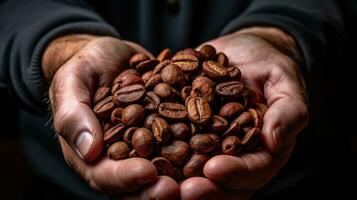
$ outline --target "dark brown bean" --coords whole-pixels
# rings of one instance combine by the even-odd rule
[[[138,71],[134,69],[129,69],[125,70],[122,72],[114,79],[113,84],[113,85],[121,80],[123,76],[125,76],[129,74],[135,75],[139,77],[140,77],[140,75]]]
[[[181,99],[184,103],[186,99],[190,94],[192,89],[192,88],[191,86],[187,86],[183,87],[180,93]]]
[[[212,45],[206,44],[204,45],[198,50],[206,56],[208,60],[214,60],[216,55],[216,50]]]
[[[229,125],[228,129],[222,134],[222,137],[225,137],[236,134],[240,131],[240,124],[236,122],[231,122]]]
[[[109,96],[111,89],[110,87],[104,86],[99,88],[98,88],[94,95],[93,100],[93,104],[95,105],[102,100],[108,96]]]
[[[209,120],[212,114],[210,107],[206,99],[199,97],[192,97],[194,98],[190,98],[187,103],[187,110],[189,119],[194,123],[199,125],[203,125],[207,123]]]
[[[108,144],[116,142],[122,139],[123,135],[124,132],[126,127],[123,123],[120,123],[109,129],[104,132],[103,141],[104,143]]]
[[[147,116],[146,117],[144,121],[144,127],[148,128],[149,129],[153,128],[152,127],[152,125],[154,118],[159,117],[161,116],[157,113],[153,113]]]
[[[241,79],[241,72],[239,68],[237,67],[232,66],[227,68],[229,80],[234,81],[240,81]]]
[[[129,158],[140,157],[137,153],[135,149],[132,149],[129,154],[128,157]]]
[[[243,127],[247,125],[251,122],[253,121],[253,119],[252,115],[248,112],[244,111],[246,112],[241,113],[238,117],[233,120],[232,122],[236,122],[240,124]]]
[[[200,62],[202,63],[206,58],[206,56],[199,51],[197,51],[194,49],[190,48],[186,48],[186,49],[181,50],[176,53],[175,56],[178,55],[190,55],[194,56],[199,59]]]
[[[254,125],[256,127],[261,127],[263,121],[263,117],[260,111],[257,110],[252,108],[249,108],[248,111],[251,115],[253,119]]]
[[[170,139],[171,135],[171,130],[169,124],[163,118],[157,117],[155,118],[154,118],[152,126],[152,132],[157,142],[157,143],[161,144],[165,143]]]
[[[242,148],[242,144],[240,140],[237,136],[228,136],[222,141],[222,145],[221,145],[223,153],[229,155],[234,155],[234,156],[238,155]]]
[[[199,62],[198,58],[192,55],[177,55],[172,58],[172,63],[175,64],[181,68],[181,70],[187,73],[191,73],[197,71],[199,68]]]
[[[195,152],[202,153],[208,153],[212,151],[217,148],[220,144],[220,139],[218,135],[206,133],[204,134],[197,134],[191,137],[190,142],[190,146]]]
[[[154,93],[159,97],[165,99],[174,99],[174,90],[169,84],[165,83],[161,83],[157,84],[154,88]]]
[[[185,164],[186,162],[190,157],[190,148],[188,144],[186,142],[178,140],[174,140],[171,144],[164,146],[162,146],[161,151],[161,155],[165,158],[172,162],[174,165],[181,166]]]
[[[144,83],[144,86],[146,84],[153,74],[153,71],[152,70],[145,72],[141,77],[141,78]]]
[[[116,108],[112,111],[111,116],[111,120],[112,124],[117,124],[123,121],[121,121],[121,116],[123,109],[124,108],[119,107],[117,108]]]
[[[144,107],[138,104],[132,104],[128,106],[124,108],[124,109],[122,112],[122,122],[128,126],[136,126],[140,125],[144,117],[145,113]]]
[[[104,132],[110,128],[114,127],[112,126],[114,125],[110,122],[102,122],[102,128],[103,132]]]
[[[219,95],[223,97],[234,98],[234,99],[238,98],[242,96],[242,92],[244,87],[244,85],[242,82],[238,81],[230,81],[226,82],[223,82],[217,85],[216,87],[216,91]]]
[[[175,168],[171,163],[170,161],[163,157],[156,157],[150,161],[156,168],[159,176],[160,175],[165,175],[170,177],[175,178],[175,172],[176,174]]]
[[[166,103],[161,103],[159,107],[159,114],[164,117],[170,120],[177,120],[181,121],[187,118],[187,111],[185,106],[181,104],[177,103],[165,102]]]
[[[174,138],[181,140],[185,140],[188,139],[191,135],[191,131],[189,127],[184,123],[180,122],[172,124],[171,123],[170,128]]]
[[[184,72],[182,71],[180,67],[174,64],[170,64],[166,66],[162,69],[161,74],[161,78],[163,82],[168,84],[172,86],[180,86],[184,85],[186,80]]]
[[[256,127],[255,127],[253,128],[252,128],[247,132],[243,138],[241,143],[242,143],[244,150],[249,151],[254,150],[259,144],[261,140],[261,136],[262,134],[260,129]]]
[[[167,49],[162,50],[158,56],[157,55],[157,60],[161,62],[165,60],[171,59],[172,55],[172,53],[170,49],[166,48]]]
[[[164,68],[172,62],[169,60],[164,60],[162,61],[155,67],[153,71],[153,75],[161,73],[162,69]]]
[[[147,82],[145,85],[145,88],[148,89],[152,89],[154,87],[162,81],[161,78],[161,74],[156,74],[152,76],[151,77]]]
[[[149,60],[150,58],[149,56],[143,53],[136,53],[136,54],[132,56],[129,63],[130,63],[130,67],[136,67],[136,65],[137,65],[141,62],[146,61],[144,60]]]
[[[229,66],[229,61],[227,55],[222,52],[218,52],[220,53],[217,53],[216,58],[216,62],[224,66]]]
[[[207,130],[214,133],[221,133],[225,131],[228,127],[228,123],[227,120],[222,117],[218,115],[212,115],[211,117],[211,121],[207,126]]]
[[[144,109],[149,112],[157,112],[158,110],[158,108],[161,102],[160,98],[154,93],[154,92],[150,91],[146,93],[146,96],[144,100]]]
[[[148,157],[153,153],[155,146],[155,139],[151,131],[145,128],[140,128],[136,130],[132,138],[132,143],[134,148],[136,152],[139,156],[147,158]]]
[[[190,94],[191,96],[196,97],[201,97],[205,99],[210,103],[211,103],[214,101],[215,95],[214,86],[214,82],[208,78],[206,77],[196,77],[192,82],[192,88]]]
[[[107,154],[110,159],[119,160],[120,160],[124,159],[128,157],[130,151],[128,145],[126,143],[122,142],[116,142],[111,145],[110,146],[107,151]]]
[[[135,132],[138,128],[139,127],[130,127],[126,129],[123,136],[123,140],[125,143],[131,147],[132,145],[132,138]]]
[[[263,116],[264,116],[268,109],[267,105],[266,105],[262,103],[256,103],[254,107],[256,110],[260,111]]]
[[[115,84],[114,82],[113,89],[115,86],[116,90],[114,88],[113,91],[114,93],[121,88],[131,85],[137,84],[144,85],[144,81],[141,78],[141,77],[134,74],[128,74],[124,76],[121,76],[121,79],[117,80],[117,81]]]
[[[228,79],[229,77],[227,69],[222,65],[216,62],[209,60],[210,61],[205,61],[203,64],[203,68],[202,68],[206,75],[210,78],[214,80],[220,81]]]
[[[100,103],[97,103],[93,109],[93,111],[98,117],[102,119],[105,118],[110,117],[110,115],[114,107],[114,105],[112,101],[112,96],[109,96],[107,97],[99,102]]]
[[[136,65],[135,68],[138,72],[142,74],[146,72],[154,69],[157,64],[159,64],[159,61],[157,60],[147,60],[143,61]]]
[[[185,165],[184,164],[183,171],[183,175],[188,178],[198,176],[203,176],[203,168],[205,164],[210,158],[208,155],[203,154],[199,154],[195,153],[195,155],[194,153]]]
[[[146,91],[145,90],[144,86],[139,84],[135,84],[133,85],[127,86],[120,89],[116,92],[114,93],[113,100],[116,105],[127,104],[138,103],[142,100],[144,99]]]
[[[219,112],[219,115],[225,118],[230,119],[231,119],[237,116],[242,112],[243,112],[244,108],[240,103],[236,102],[229,102],[222,106]]]

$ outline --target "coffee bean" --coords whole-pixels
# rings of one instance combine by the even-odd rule
[[[122,122],[128,126],[136,126],[140,125],[144,117],[145,111],[143,107],[141,105],[137,104],[132,104],[128,106],[124,108],[124,109],[122,112]]]
[[[233,120],[232,122],[236,122],[242,126],[243,127],[247,125],[251,122],[253,121],[253,119],[252,115],[248,112],[244,111],[246,112],[241,113],[238,117]]]
[[[161,78],[163,82],[168,84],[172,86],[183,86],[186,80],[184,73],[180,68],[180,67],[174,64],[170,64],[161,70]]]
[[[262,103],[256,103],[254,107],[256,110],[260,111],[260,113],[264,116],[268,109],[267,105],[266,105]]]
[[[214,82],[208,78],[203,76],[204,77],[198,77],[193,80],[192,85],[192,89],[190,93],[191,96],[196,97],[201,97],[205,99],[210,103],[213,103],[215,96],[214,86]]]
[[[224,132],[223,131],[222,137],[226,137],[231,135],[238,134],[238,133],[240,130],[240,124],[236,122],[231,122],[229,125],[228,129]]]
[[[167,65],[171,64],[171,61],[169,60],[164,60],[162,61],[155,67],[153,71],[153,75],[161,73],[162,69],[166,67]]]
[[[166,103],[161,103],[159,107],[159,114],[164,117],[170,120],[177,120],[181,121],[186,119],[187,117],[187,111],[185,106],[181,104],[177,103],[165,102]]]
[[[166,48],[167,49],[162,50],[158,56],[157,55],[157,60],[161,62],[165,60],[171,59],[172,55],[172,53],[170,49]]]
[[[220,108],[219,115],[225,118],[230,119],[231,119],[237,116],[242,112],[243,112],[244,108],[240,103],[236,102],[230,102],[225,104]]]
[[[114,93],[121,88],[131,85],[137,84],[144,85],[144,81],[140,78],[142,77],[132,74],[128,74],[124,76],[121,76],[121,80],[120,78],[116,83],[115,82],[113,88],[115,87],[116,89],[116,91],[113,90]]]
[[[203,64],[203,68],[202,68],[206,75],[210,78],[214,80],[221,81],[229,78],[229,75],[227,69],[222,65],[216,62],[209,60],[210,61],[205,61]]]
[[[146,96],[144,100],[144,107],[146,111],[151,112],[157,112],[161,101],[160,99],[154,92],[150,91],[146,93]]]
[[[171,144],[163,146],[162,145],[161,151],[161,155],[165,158],[167,159],[175,165],[177,166],[181,166],[185,164],[186,162],[190,157],[190,148],[188,144],[186,142],[178,140],[174,140]]]
[[[204,98],[198,97],[193,97],[188,100],[187,107],[188,116],[191,121],[196,124],[201,125],[202,125],[206,124],[209,120],[212,114],[210,107],[208,103]]]
[[[211,117],[211,121],[207,126],[207,130],[214,133],[221,133],[225,131],[228,127],[228,123],[226,119],[218,115],[212,115]]]
[[[208,153],[212,151],[217,148],[220,144],[220,139],[218,135],[206,133],[204,134],[197,134],[191,137],[190,142],[190,146],[195,152],[202,153]]]
[[[184,166],[183,169],[183,175],[188,178],[198,176],[203,176],[203,168],[205,164],[210,158],[208,155],[202,154],[200,154],[194,153]]]
[[[207,58],[209,60],[214,60],[216,55],[216,50],[212,45],[206,44],[202,46],[199,51],[204,54]]]
[[[252,108],[249,108],[248,111],[251,115],[253,119],[254,125],[256,127],[261,127],[263,119],[263,117],[260,111],[257,110]]]
[[[153,71],[151,70],[146,72],[141,76],[142,81],[143,79],[144,85],[145,85],[151,77],[153,75]]]
[[[199,67],[199,62],[198,58],[192,55],[177,55],[172,58],[172,63],[180,67],[182,71],[189,73],[191,73],[197,71]]]
[[[117,124],[123,121],[121,119],[121,113],[122,115],[123,108],[119,107],[120,108],[116,108],[112,111],[111,116],[111,121],[113,124]]]
[[[174,99],[174,90],[169,84],[165,83],[161,83],[157,84],[154,88],[154,93],[159,97],[165,99]]]
[[[115,93],[113,97],[114,103],[117,105],[126,104],[139,103],[145,96],[146,91],[145,90],[144,86],[139,84],[135,84],[133,85],[127,86],[120,89],[116,92]]]
[[[206,58],[206,56],[199,51],[194,50],[196,49],[189,48],[185,48],[187,49],[184,49],[176,53],[175,56],[180,55],[191,55],[197,58],[198,58],[198,59],[200,62],[201,64]]]
[[[142,74],[146,72],[154,69],[157,64],[159,64],[159,61],[157,60],[147,60],[143,61],[136,65],[135,68],[138,72]]]
[[[147,158],[148,157],[153,153],[155,146],[155,139],[151,131],[145,128],[140,128],[135,131],[133,136],[132,139],[132,143],[134,148],[136,152],[139,156]]]
[[[168,176],[174,178],[176,173],[175,168],[171,163],[170,161],[163,157],[156,157],[150,161],[156,167],[158,174],[159,175],[163,175]]]
[[[187,86],[183,87],[180,93],[181,99],[184,103],[186,99],[190,94],[192,89],[192,88],[191,86]]]
[[[224,66],[229,66],[229,62],[228,58],[223,52],[219,52],[218,54],[217,52],[216,58],[216,62]]]
[[[93,99],[93,103],[94,105],[96,104],[107,97],[110,93],[111,89],[112,88],[105,86],[98,88],[94,95]]]
[[[128,157],[129,158],[140,157],[136,151],[135,149],[132,149],[129,154]]]
[[[157,113],[153,113],[149,115],[145,118],[144,123],[144,127],[147,127],[145,128],[151,129],[152,127],[152,125],[154,118],[159,117],[161,116]]]
[[[225,138],[222,143],[222,152],[225,154],[230,155],[234,155],[234,156],[239,154],[239,153],[242,148],[242,144],[240,140],[237,136],[229,136]]]
[[[109,129],[104,132],[103,141],[103,142],[107,144],[116,142],[123,138],[123,133],[124,133],[126,126],[122,123],[120,123]]]
[[[138,128],[139,127],[130,127],[126,129],[123,135],[123,140],[127,145],[131,147],[132,145],[132,138],[135,132]]]
[[[191,131],[189,127],[184,123],[180,122],[172,124],[171,123],[170,128],[174,138],[181,140],[185,140],[188,139],[191,135]]]
[[[255,127],[253,128],[252,128],[246,133],[241,142],[245,151],[251,151],[255,149],[259,144],[261,140],[261,136],[262,134],[260,129],[256,127]]]
[[[106,118],[110,116],[112,111],[114,107],[114,105],[112,101],[112,96],[109,96],[107,97],[99,102],[100,103],[97,103],[93,109],[94,113],[101,119]]]
[[[241,79],[241,72],[237,67],[231,66],[233,67],[228,67],[227,69],[229,80],[234,81],[240,81]]]
[[[234,98],[234,99],[238,98],[242,96],[242,93],[244,85],[242,82],[236,81],[229,81],[227,82],[223,82],[217,85],[216,87],[216,91],[219,95],[223,97]]]
[[[145,61],[150,59],[151,58],[147,55],[143,53],[136,53],[136,54],[132,56],[129,63],[130,63],[130,67],[134,67],[133,68],[141,62]]]
[[[123,142],[117,142],[111,145],[110,146],[107,151],[107,154],[110,159],[119,160],[120,160],[124,159],[128,157],[130,151],[128,145]]]
[[[152,89],[154,87],[162,81],[161,78],[161,74],[156,74],[152,76],[151,77],[147,82],[145,85],[145,88],[148,89]]]
[[[155,138],[157,142],[157,143],[161,144],[165,143],[170,139],[171,135],[171,130],[169,124],[163,119],[159,117],[155,117],[157,118],[154,118],[152,126],[152,131]]]

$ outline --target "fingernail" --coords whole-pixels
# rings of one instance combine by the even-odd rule
[[[280,127],[273,130],[273,138],[276,146],[276,150],[277,152],[280,148],[282,144],[283,140],[283,135]]]
[[[75,142],[76,150],[77,148],[77,153],[83,158],[88,152],[89,151],[94,139],[91,133],[87,131],[83,131],[85,132],[81,132],[80,134],[77,138]]]

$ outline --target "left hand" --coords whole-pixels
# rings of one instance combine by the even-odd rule
[[[304,91],[304,81],[301,75],[300,70],[296,63],[289,57],[281,51],[277,49],[278,46],[286,48],[292,52],[297,52],[294,41],[291,37],[279,30],[274,28],[247,28],[232,34],[221,37],[211,41],[207,42],[216,48],[217,52],[222,51],[228,56],[231,65],[238,66],[242,72],[242,80],[250,87],[257,91],[261,99],[265,99],[269,108],[264,117],[262,131],[262,137],[265,148],[255,152],[245,154],[240,157],[236,157],[225,155],[219,155],[212,158],[207,162],[204,168],[204,173],[205,177],[196,177],[185,180],[180,186],[181,194],[181,198],[185,200],[206,199],[249,199],[254,192],[270,181],[287,162],[294,146],[296,135],[307,125],[308,119],[308,111]],[[265,38],[273,39],[269,43]]]

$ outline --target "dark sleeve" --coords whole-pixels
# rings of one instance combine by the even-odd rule
[[[46,104],[45,100],[47,95],[48,85],[44,79],[41,67],[41,58],[47,44],[53,39],[58,36],[72,33],[83,33],[100,35],[117,36],[117,34],[113,27],[109,25],[83,0],[30,0],[9,0],[0,3],[0,86],[9,88],[22,105],[34,112],[41,114],[46,113]]]
[[[314,85],[314,82],[319,74],[318,72],[328,63],[337,62],[338,58],[342,55],[345,43],[345,39],[344,26],[340,10],[337,4],[334,0],[267,0],[254,0],[242,14],[227,25],[223,31],[223,35],[229,33],[244,27],[253,26],[272,26],[277,27],[291,35],[297,43],[305,61],[301,67],[303,74],[307,79],[309,86]]]

